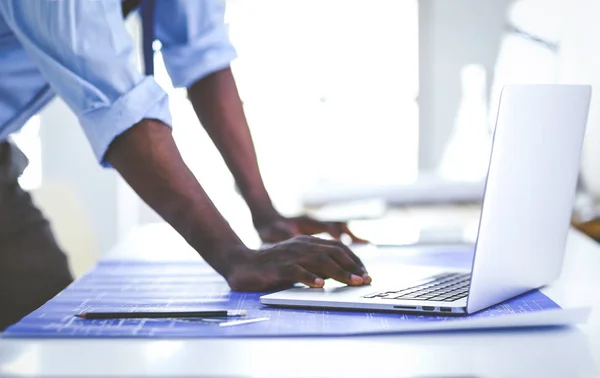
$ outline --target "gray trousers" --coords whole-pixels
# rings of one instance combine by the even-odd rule
[[[27,165],[27,160],[20,150],[8,142],[0,142],[0,313],[0,332],[40,306],[57,294],[72,282],[72,278],[67,259],[55,239],[48,221],[32,201],[31,196],[20,187],[17,180]]]

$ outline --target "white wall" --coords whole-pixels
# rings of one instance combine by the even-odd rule
[[[435,169],[438,165],[451,132],[461,95],[459,72],[464,66],[471,63],[480,64],[487,70],[489,91],[506,17],[507,9],[514,0],[419,0],[420,75],[419,114],[420,120],[419,165],[421,170]]]
[[[593,88],[592,98],[586,136],[582,158],[582,174],[584,182],[597,198],[600,198],[600,21],[600,3],[596,0],[564,0],[564,21],[561,38],[559,72],[559,81],[563,83],[576,84],[591,84]]]

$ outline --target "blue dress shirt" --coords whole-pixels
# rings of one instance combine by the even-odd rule
[[[144,118],[158,119],[171,126],[167,94],[155,81],[153,77],[142,75],[134,64],[134,45],[124,26],[120,0],[0,0],[0,141],[7,139],[10,134],[18,130],[57,94],[64,100],[77,116],[99,162],[106,166],[104,155],[113,139]],[[224,23],[225,0],[155,0],[153,36],[161,42],[164,62],[174,86],[186,87],[198,80],[229,65],[236,55],[227,35]]]

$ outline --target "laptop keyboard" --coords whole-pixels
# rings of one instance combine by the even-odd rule
[[[451,302],[467,297],[471,275],[468,273],[464,274],[460,273],[447,273],[431,277],[425,283],[415,286],[395,291],[386,291],[364,296],[364,298],[374,298],[406,300],[435,301]]]

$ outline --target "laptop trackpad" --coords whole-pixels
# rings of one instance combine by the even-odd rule
[[[392,269],[388,266],[372,266],[369,272],[373,279],[372,285],[356,286],[349,286],[331,279],[326,280],[324,288],[310,288],[304,285],[298,285],[293,288],[265,296],[274,299],[298,299],[305,300],[321,298],[326,298],[330,300],[342,301],[353,298],[355,299],[374,292],[392,289],[399,289],[404,286],[409,287],[428,277],[447,271],[443,269],[424,267],[412,267],[397,266]]]

